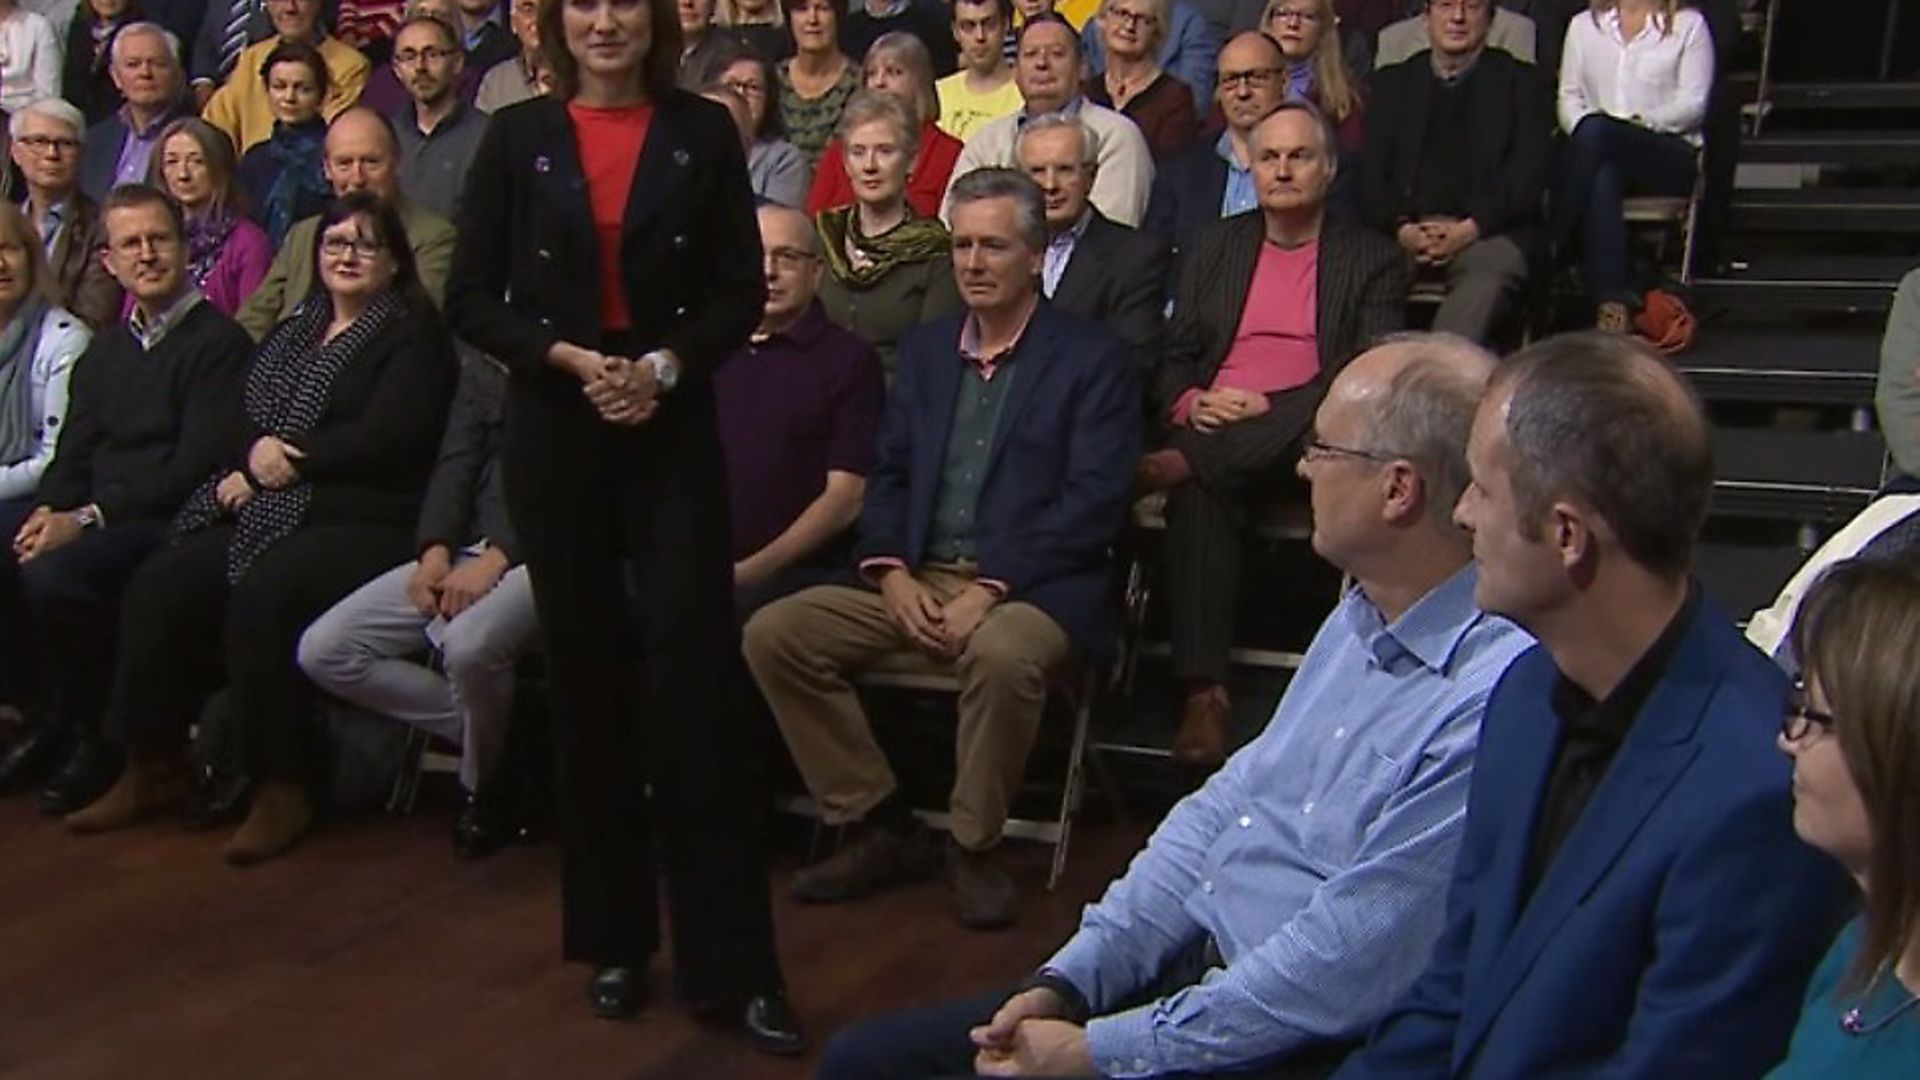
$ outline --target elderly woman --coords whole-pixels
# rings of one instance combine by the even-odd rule
[[[809,189],[811,168],[805,156],[784,135],[780,110],[772,105],[774,89],[778,84],[773,63],[747,45],[735,44],[715,59],[716,70],[711,80],[728,86],[746,102],[754,134],[746,155],[752,193],[761,199],[800,209]]]
[[[828,270],[818,296],[830,319],[873,345],[891,377],[898,338],[911,328],[959,310],[962,304],[954,280],[948,231],[935,216],[917,216],[904,198],[908,171],[916,153],[919,128],[915,118],[898,98],[878,91],[862,90],[850,99],[840,128],[844,162],[855,200],[848,206],[822,212],[815,217]]]
[[[1360,151],[1363,139],[1363,104],[1354,75],[1343,57],[1334,0],[1269,0],[1259,25],[1280,44],[1285,61],[1286,98],[1310,101],[1335,125],[1342,155]]]
[[[870,46],[864,65],[865,89],[889,94],[902,102],[918,122],[918,150],[908,169],[906,197],[915,214],[925,217],[937,216],[963,143],[936,126],[941,112],[929,54],[924,44],[910,32],[894,31],[883,35]],[[810,214],[852,204],[856,198],[846,166],[842,141],[837,137],[824,152],[806,206]]]
[[[1191,87],[1162,69],[1157,61],[1171,17],[1171,0],[1107,0],[1100,9],[1099,26],[1107,57],[1104,71],[1088,75],[1085,91],[1088,100],[1120,112],[1138,126],[1156,160],[1192,141],[1200,126]]]
[[[134,0],[84,0],[74,8],[73,17],[66,30],[62,83],[65,97],[85,114],[89,124],[96,123],[110,115],[123,103],[123,97],[113,81],[111,70],[111,45],[121,29],[145,18]]]
[[[162,130],[149,165],[149,184],[166,192],[179,204],[185,220],[187,273],[212,306],[231,317],[266,275],[274,255],[274,245],[262,228],[240,214],[240,193],[236,184],[236,163],[230,139],[203,121],[192,117],[175,120]]]
[[[1714,75],[1714,46],[1704,17],[1694,7],[1681,7],[1677,0],[1592,0],[1591,8],[1568,23],[1559,75],[1558,120],[1569,139],[1558,161],[1558,177],[1551,201],[1555,239],[1564,247],[1579,249],[1582,282],[1601,331],[1627,333],[1641,300],[1631,281],[1628,235],[1622,217],[1622,201],[1627,194],[1686,196],[1693,190],[1708,97]]]
[[[1794,827],[1803,840],[1828,854],[1856,879],[1864,898],[1863,914],[1844,928],[1812,979],[1787,1057],[1770,1076],[1776,1080],[1920,1077],[1920,672],[1911,661],[1920,649],[1920,571],[1897,561],[1855,560],[1834,565],[1809,591],[1796,622],[1792,641],[1802,676],[1781,728],[1779,747],[1793,760]]]
[[[810,169],[816,165],[838,125],[847,101],[862,83],[859,67],[838,48],[839,27],[846,14],[846,0],[782,0],[795,45],[794,56],[777,64],[778,100],[782,126],[791,142],[805,157]]]
[[[327,124],[321,112],[328,90],[329,70],[318,50],[304,42],[281,42],[268,53],[258,73],[265,86],[274,121],[270,138],[249,148],[239,162],[237,175],[254,220],[277,247],[293,223],[321,211],[331,192],[323,171],[324,146]]]
[[[324,211],[315,248],[319,289],[261,344],[245,383],[243,415],[234,417],[229,462],[191,495],[174,521],[175,542],[138,570],[124,593],[118,658],[108,710],[109,728],[127,734],[129,761],[112,790],[68,820],[77,832],[126,826],[181,799],[187,790],[186,737],[201,698],[196,671],[207,651],[221,654],[257,787],[248,816],[222,853],[234,865],[254,864],[283,852],[309,831],[315,812],[314,694],[295,662],[297,642],[308,624],[359,585],[414,554],[412,531],[457,375],[453,347],[418,284],[410,246],[395,210],[367,192],[342,197]]]

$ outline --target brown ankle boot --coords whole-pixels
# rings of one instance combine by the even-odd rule
[[[225,861],[237,866],[252,865],[274,857],[292,847],[312,826],[315,811],[311,797],[302,785],[277,781],[262,784],[254,794],[249,815],[223,849],[222,854]]]
[[[1195,688],[1187,697],[1182,713],[1179,728],[1171,747],[1172,757],[1178,762],[1191,765],[1217,766],[1225,760],[1229,724],[1231,717],[1231,701],[1225,688],[1217,684]]]
[[[132,825],[180,803],[192,790],[191,774],[185,762],[175,756],[158,759],[129,758],[119,778],[107,792],[91,804],[66,816],[64,820],[69,830],[81,834],[104,832]]]

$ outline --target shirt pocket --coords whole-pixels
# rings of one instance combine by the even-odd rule
[[[1372,825],[1397,790],[1401,768],[1400,760],[1365,739],[1356,739],[1323,758],[1324,770],[1300,805],[1290,808],[1300,822],[1303,852],[1315,867],[1330,876],[1350,868]],[[1329,741],[1336,745],[1341,736],[1329,735]]]

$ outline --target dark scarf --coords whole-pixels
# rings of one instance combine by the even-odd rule
[[[248,374],[243,401],[249,428],[262,436],[271,435],[295,444],[315,426],[327,407],[336,376],[363,353],[366,345],[404,310],[397,291],[389,289],[376,298],[352,324],[329,341],[322,340],[334,314],[330,297],[322,291],[276,328],[261,345]],[[236,529],[228,545],[227,578],[231,584],[242,579],[258,555],[299,528],[312,504],[312,485],[303,479],[282,490],[258,489],[238,514]],[[216,473],[192,494],[173,523],[176,536],[191,532],[217,521],[224,513],[214,494],[223,474]]]
[[[939,219],[915,217],[909,207],[905,220],[880,236],[866,237],[859,232],[858,207],[851,206],[823,211],[817,217],[817,226],[824,242],[826,261],[835,279],[851,287],[862,289],[870,287],[901,265],[914,264],[945,255],[950,251],[950,235]],[[850,246],[862,256],[857,262],[848,252]]]
[[[30,295],[0,334],[0,465],[11,465],[26,460],[37,448],[39,437],[38,417],[32,397],[32,367],[39,344],[49,303],[37,295]]]
[[[238,218],[228,210],[220,209],[186,219],[186,232],[189,276],[195,285],[203,288],[223,247],[236,224]]]
[[[274,166],[275,176],[261,209],[265,231],[276,246],[282,241],[291,225],[301,216],[303,196],[312,195],[323,201],[330,191],[321,167],[326,124],[324,120],[316,119],[308,123],[289,125],[276,120],[272,136],[263,146]]]

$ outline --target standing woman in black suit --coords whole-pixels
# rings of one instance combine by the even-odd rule
[[[661,938],[652,846],[657,825],[671,921],[676,990],[697,1011],[740,1027],[758,1049],[797,1053],[801,1039],[784,998],[756,829],[762,805],[752,789],[749,732],[724,680],[737,673],[724,472],[711,381],[713,366],[748,338],[764,304],[758,230],[740,138],[725,109],[674,87],[680,32],[671,0],[545,0],[537,17],[557,90],[495,113],[469,170],[447,307],[459,335],[511,368],[504,470],[509,510],[521,537],[545,637],[558,745],[565,958],[596,967],[589,994],[598,1015],[624,1016],[639,1004],[646,967]]]

